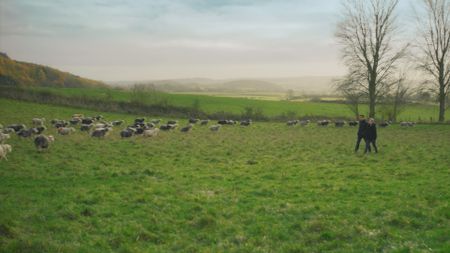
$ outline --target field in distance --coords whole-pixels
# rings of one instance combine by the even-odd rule
[[[214,93],[207,95],[201,94],[178,94],[159,92],[144,92],[134,93],[126,90],[122,90],[106,88],[47,88],[41,87],[28,89],[40,92],[44,91],[63,96],[71,96],[86,97],[101,100],[110,100],[128,102],[136,100],[146,104],[165,104],[180,107],[186,107],[190,108],[195,107],[204,112],[210,114],[221,112],[231,113],[237,115],[242,114],[246,108],[251,108],[254,110],[260,110],[266,117],[276,117],[282,115],[292,115],[292,117],[316,117],[347,118],[349,119],[354,117],[352,111],[344,103],[328,102],[294,101],[275,101],[276,94],[247,93],[247,97],[252,97],[252,99],[237,96],[246,96],[246,94],[236,95],[233,97],[227,97],[232,94]],[[438,106],[426,104],[409,104],[399,116],[397,121],[425,121],[429,122],[431,118],[435,122],[438,115]],[[368,105],[361,105],[360,108],[361,113],[367,114],[368,109]],[[382,106],[378,105],[378,117],[381,118],[381,111]],[[450,118],[450,110],[446,111],[446,119]],[[257,97],[265,96],[267,99]]]
[[[343,128],[326,127],[321,129],[314,124],[304,127],[288,127],[282,123],[255,123],[249,127],[225,126],[218,132],[211,132],[208,128],[197,125],[187,134],[179,131],[161,132],[159,136],[145,139],[140,136],[124,139],[119,138],[120,127],[116,127],[110,135],[103,139],[94,139],[79,131],[67,136],[60,136],[50,127],[47,133],[56,135],[56,141],[47,152],[38,153],[29,139],[20,139],[15,135],[7,142],[13,146],[13,151],[8,157],[9,161],[0,160],[0,252],[325,252],[448,252],[450,227],[450,190],[448,186],[450,162],[450,125],[419,125],[405,129],[397,125],[379,130],[379,154],[366,155],[352,153],[357,130],[347,126]],[[18,123],[30,124],[33,117],[68,119],[74,113],[93,115],[101,114],[108,120],[124,119],[130,124],[135,117],[148,115],[124,115],[0,99],[0,121],[3,125]],[[180,125],[188,123],[184,118]]]

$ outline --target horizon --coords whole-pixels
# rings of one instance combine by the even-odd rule
[[[6,0],[0,3],[0,49],[16,60],[42,64],[81,76],[106,82],[117,82],[206,78],[216,80],[297,78],[304,77],[324,77],[341,76],[345,74],[345,68],[339,56],[339,46],[334,37],[335,27],[339,17],[340,1],[287,0],[279,1],[266,0],[260,1],[222,1],[178,0],[169,2],[156,0],[148,1],[81,1],[73,2],[65,0],[56,3],[52,1]],[[400,23],[405,21],[409,2],[401,0],[398,9]]]

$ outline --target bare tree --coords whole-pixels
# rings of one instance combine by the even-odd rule
[[[418,22],[419,40],[417,44],[420,49],[421,54],[419,58],[420,68],[432,77],[432,83],[438,96],[439,106],[439,122],[445,122],[446,98],[450,91],[450,0],[422,0],[422,5],[424,9],[424,15],[418,15]]]
[[[389,120],[396,122],[399,114],[403,112],[407,104],[411,94],[411,91],[409,87],[405,85],[406,78],[403,74],[403,76],[399,78],[396,84],[391,87],[391,91],[382,98],[382,111]]]
[[[397,32],[395,10],[399,0],[343,0],[343,7],[342,20],[338,23],[336,35],[338,40],[342,45],[342,57],[349,70],[348,76],[357,84],[357,88],[362,92],[367,95],[369,102],[369,117],[375,117],[375,106],[378,98],[396,82],[393,78],[398,60],[405,56],[406,46],[396,47],[395,36]]]
[[[338,93],[344,97],[345,101],[345,103],[348,107],[354,114],[356,119],[357,119],[360,114],[359,111],[359,106],[364,95],[364,93],[359,90],[359,84],[353,80],[350,76],[345,77],[347,78],[336,80],[335,84],[335,88]]]

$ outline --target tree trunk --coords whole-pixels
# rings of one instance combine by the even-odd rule
[[[375,113],[376,95],[376,78],[375,74],[372,74],[371,80],[369,82],[369,117],[371,118],[375,118]]]
[[[443,123],[445,119],[445,111],[446,107],[445,94],[444,86],[442,84],[440,89],[439,96],[439,122]]]

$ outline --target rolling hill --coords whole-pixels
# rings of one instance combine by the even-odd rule
[[[94,87],[105,86],[105,84],[101,82],[80,77],[67,72],[63,72],[53,68],[41,65],[30,63],[17,61],[9,58],[7,54],[0,52],[0,85],[27,87],[45,86],[50,87]]]

